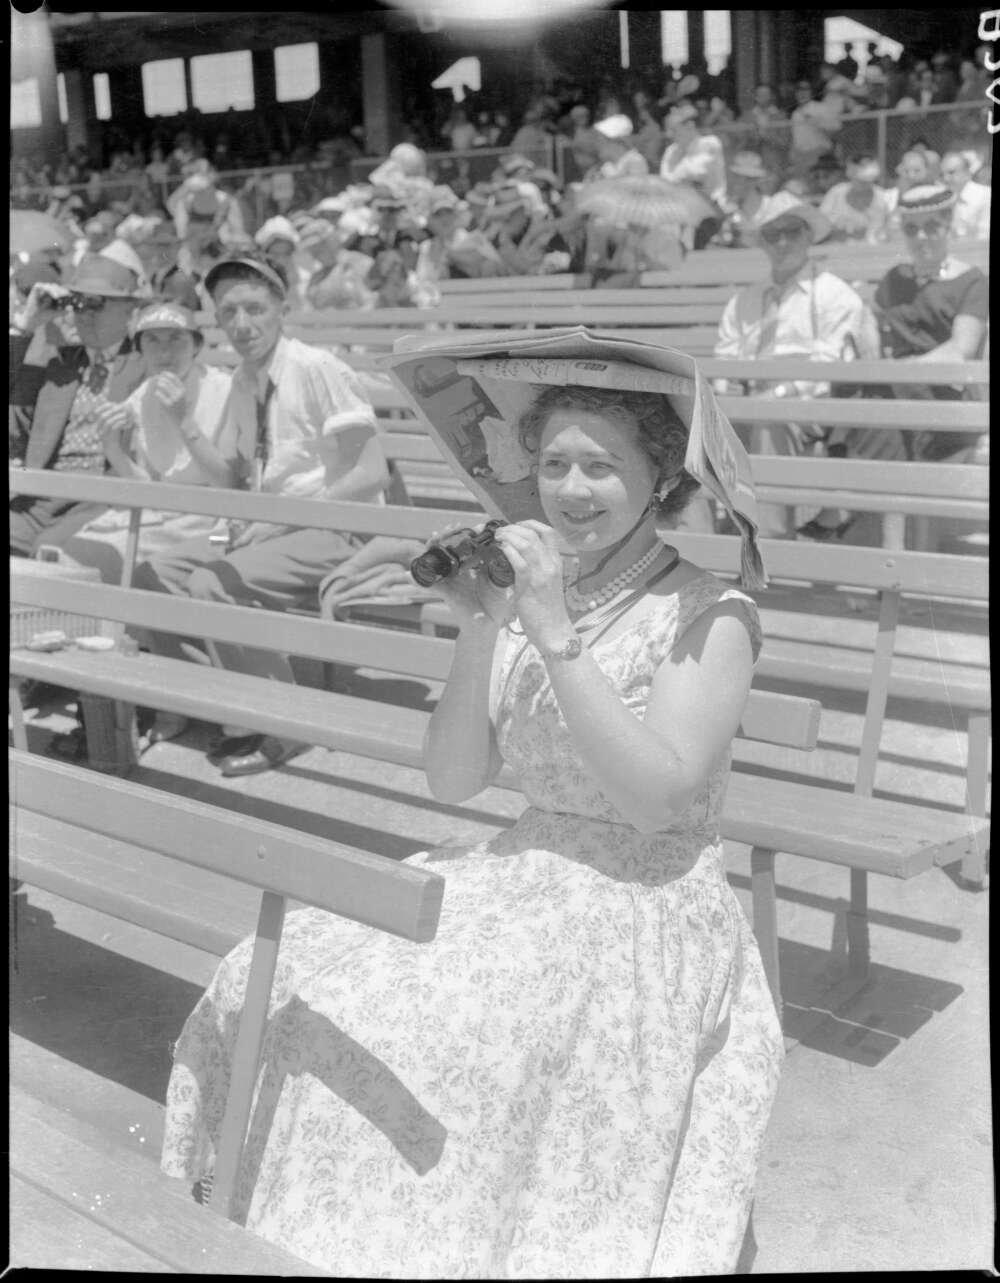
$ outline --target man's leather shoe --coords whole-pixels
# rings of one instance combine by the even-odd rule
[[[206,755],[207,759],[212,765],[219,766],[224,759],[235,754],[244,754],[253,751],[258,748],[265,737],[260,733],[248,733],[240,736],[224,736],[215,743],[208,751]]]
[[[261,773],[279,766],[307,750],[308,745],[285,740],[272,736],[264,736],[257,747],[248,752],[230,754],[218,763],[221,774],[226,777],[233,777]]]

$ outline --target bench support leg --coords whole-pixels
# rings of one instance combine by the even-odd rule
[[[782,1016],[777,918],[777,905],[775,875],[775,851],[755,846],[751,850],[751,884],[753,915],[753,927],[765,973],[780,1021]]]
[[[97,769],[111,774],[126,775],[136,764],[138,759],[134,705],[84,693],[79,698],[86,735],[89,762]]]
[[[239,1170],[258,1071],[260,1054],[267,1023],[269,1002],[283,927],[287,900],[282,895],[264,891],[262,897],[244,1004],[235,1046],[229,1092],[219,1140],[210,1208],[231,1219]]]
[[[988,793],[988,765],[989,717],[987,713],[972,713],[968,717],[967,738],[968,743],[966,810],[971,816],[985,817]],[[977,848],[966,855],[962,863],[962,878],[979,888],[984,885],[986,876],[984,848]]]
[[[892,551],[901,551],[905,549],[906,543],[906,513],[885,513],[882,519],[882,545],[885,550]]]
[[[852,869],[850,873],[851,890],[850,897],[850,906],[847,916],[848,975],[853,979],[862,980],[867,978],[870,966],[870,942],[868,912],[868,876],[866,870]]]

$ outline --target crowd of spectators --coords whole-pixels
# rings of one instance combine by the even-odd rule
[[[918,138],[903,154],[888,186],[875,156],[811,144],[795,112],[855,96],[843,66],[831,68],[822,99],[811,96],[792,111],[788,153],[778,139],[782,97],[761,85],[746,113],[740,149],[728,152],[705,111],[723,114],[689,72],[668,107],[641,91],[626,105],[608,93],[593,116],[585,103],[564,103],[578,181],[566,182],[532,158],[547,113],[530,113],[508,145],[492,154],[484,178],[443,183],[414,142],[401,143],[360,182],[301,205],[293,188],[272,192],[266,218],[258,226],[240,189],[226,188],[210,161],[194,149],[150,163],[176,166],[173,185],[153,171],[120,203],[58,187],[27,222],[31,245],[12,247],[10,266],[11,396],[9,437],[11,463],[339,498],[378,499],[391,480],[374,442],[374,416],[351,370],[335,357],[283,336],[286,310],[433,306],[445,278],[590,271],[596,284],[632,284],[644,268],[670,266],[707,245],[758,245],[771,265],[767,278],[733,295],[719,323],[718,356],[796,355],[810,361],[886,356],[914,360],[963,360],[982,355],[987,323],[986,277],[950,253],[951,238],[988,236],[990,197],[981,154],[957,145],[940,155]],[[272,528],[193,530],[186,521],[153,514],[141,537],[139,579],[147,588],[217,600],[261,600],[281,610],[314,592],[331,566],[352,565],[356,546],[332,536],[318,548],[284,545],[292,533]],[[11,552],[31,556],[44,542],[116,579],[125,533],[119,516],[45,498],[19,498],[11,505]],[[979,459],[983,443],[954,435],[851,431],[839,437],[783,423],[755,426],[752,451],[795,453],[816,448],[862,458]],[[888,273],[870,301],[810,259],[810,245],[833,238],[873,242],[897,238],[908,260]],[[269,769],[301,749],[229,727],[218,758],[231,775]],[[767,534],[843,539],[853,515],[830,509],[795,531],[782,513],[764,514]],[[234,379],[201,360],[204,327],[222,328],[240,363]],[[235,647],[224,665],[289,681],[290,671]],[[818,396],[830,388],[815,380],[754,389],[761,396]],[[637,212],[654,192],[672,194],[671,214],[645,221]],[[240,586],[235,593],[205,567],[226,557]],[[454,113],[450,132],[487,123]],[[179,733],[176,724],[153,728],[161,739]],[[927,397],[948,394],[928,384]]]

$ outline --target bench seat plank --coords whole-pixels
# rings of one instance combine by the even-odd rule
[[[443,895],[444,879],[437,874],[255,818],[251,832],[241,815],[223,808],[168,794],[161,790],[11,750],[9,754],[9,788],[16,806],[70,823],[234,877],[265,892],[283,894],[417,942],[434,938]]]
[[[14,1175],[38,1188],[67,1208],[76,1210],[86,1198],[86,1215],[99,1227],[131,1244],[142,1243],[170,1272],[323,1277],[328,1275],[195,1203],[184,1183],[163,1177],[150,1163],[65,1111],[56,1110],[16,1090],[11,1109],[11,1167]]]
[[[768,850],[791,850],[798,855],[900,878],[909,878],[934,866],[958,861],[988,844],[989,822],[963,813],[952,813],[879,798],[863,797],[825,785],[814,786],[736,771],[730,776],[722,836]],[[788,845],[788,831],[794,831],[794,845]]]
[[[738,841],[899,876],[909,876],[934,863],[960,858],[986,831],[986,822],[930,810],[914,822],[913,808],[890,802],[857,797],[831,789],[736,773],[731,778],[722,835]],[[303,740],[419,768],[427,714],[343,696],[322,696],[311,690],[274,691],[277,684],[255,679],[274,692],[275,703],[284,708],[284,733],[297,733]],[[65,799],[38,798],[35,809],[45,809],[68,821],[102,828],[102,819],[84,799],[75,801],[68,790]],[[194,698],[182,674],[172,683],[150,680],[148,697],[152,703],[179,711],[182,700],[190,707]],[[314,726],[296,716],[295,697],[303,704],[315,703],[318,710],[333,699],[342,709],[352,705],[357,722],[350,727],[345,714],[333,719],[313,712]],[[115,780],[116,789],[154,796],[156,791]],[[237,676],[246,692],[247,677],[205,670],[218,688],[222,679]],[[139,845],[153,845],[138,821],[131,839]],[[497,782],[502,787],[517,788],[516,780],[505,770]],[[263,721],[255,712],[256,700],[245,708],[244,720]],[[179,661],[154,660],[149,669],[168,664],[191,670]],[[216,694],[212,696],[219,708],[230,706]],[[276,708],[271,725],[282,727]],[[30,796],[19,803],[32,806]],[[87,654],[86,660],[106,658]]]
[[[53,653],[16,651],[10,660],[17,674],[54,684],[76,686],[94,694],[158,708],[209,721],[222,718],[240,701],[240,717],[266,733],[298,738],[305,742],[368,757],[382,758],[422,770],[422,744],[430,712],[386,702],[280,683],[146,654],[129,657],[124,665],[117,653],[70,651]],[[820,706],[816,701],[752,691],[741,723],[741,736],[791,747],[813,749],[818,733]],[[438,644],[449,649],[452,643],[441,640]]]
[[[9,1222],[10,1228],[9,1267],[37,1270],[94,1270],[103,1272],[156,1273],[178,1273],[178,1268],[148,1253],[76,1208],[89,1208],[92,1195],[79,1192],[72,1206],[29,1181],[15,1175],[10,1180]]]

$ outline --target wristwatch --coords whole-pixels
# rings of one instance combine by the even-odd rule
[[[570,661],[579,657],[583,649],[583,644],[580,636],[574,636],[566,641],[561,647],[541,650],[540,653],[545,660],[561,660]]]

